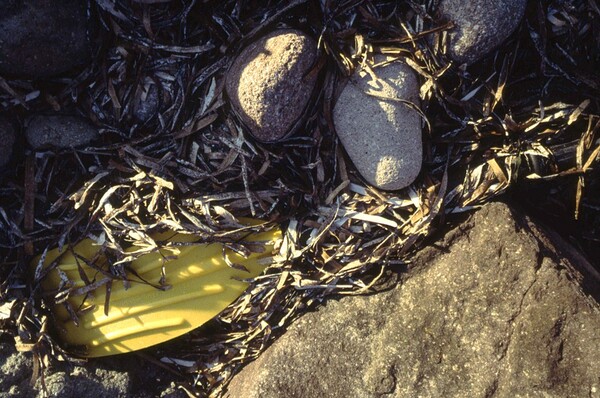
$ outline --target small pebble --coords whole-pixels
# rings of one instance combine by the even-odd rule
[[[159,90],[155,82],[151,78],[146,78],[142,83],[139,95],[134,98],[132,102],[132,106],[133,116],[139,121],[143,123],[148,121],[158,113],[159,109]]]
[[[55,115],[37,115],[30,118],[26,124],[25,134],[28,142],[33,149],[78,147],[86,145],[99,137],[99,133],[96,127],[84,118],[77,116]]]
[[[87,31],[87,2],[79,0],[63,0],[59,1],[43,0],[0,1],[0,74],[31,78],[39,78],[52,76],[66,72],[89,61],[91,53]]]
[[[442,0],[439,5],[439,13],[443,19],[453,22],[456,26],[448,33],[448,53],[451,58],[460,64],[471,64],[477,61],[492,51],[508,38],[518,26],[524,14],[527,2],[526,0]]]
[[[233,110],[247,127],[252,135],[261,142],[272,142],[280,140],[293,133],[293,127],[304,115],[315,88],[317,77],[315,73],[308,74],[317,59],[317,45],[315,40],[298,30],[283,29],[274,31],[246,47],[235,60],[227,76],[225,88]]]
[[[5,166],[9,161],[12,155],[15,138],[15,131],[11,123],[5,118],[0,116],[0,167]]]
[[[376,187],[386,190],[399,190],[412,183],[420,172],[422,160],[421,118],[419,114],[404,103],[384,98],[398,98],[419,105],[419,86],[418,81],[412,69],[401,61],[394,61],[381,67],[375,67],[374,71],[378,79],[374,80],[365,70],[357,72],[343,90],[335,106],[333,115],[336,132],[351,161],[365,180]],[[378,63],[387,58],[375,57]]]

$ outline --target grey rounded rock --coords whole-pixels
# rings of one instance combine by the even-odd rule
[[[97,128],[84,118],[76,116],[56,115],[35,115],[27,121],[25,132],[27,140],[33,149],[79,147],[88,144],[100,136]]]
[[[63,0],[59,1],[49,0],[9,0],[0,2],[0,73],[23,77],[40,78],[60,74],[85,63],[89,60],[91,51],[87,37],[87,17],[86,2],[78,0]]]
[[[156,84],[151,79],[147,79],[143,84],[140,94],[133,99],[132,104],[133,115],[139,122],[146,122],[158,113],[159,109],[159,90]]]
[[[173,100],[172,95],[175,91],[174,82],[159,78],[157,74],[153,75],[148,75],[142,78],[138,86],[130,103],[131,113],[135,120],[142,123],[146,123],[172,106]],[[165,73],[171,74],[176,72],[166,69]]]
[[[403,101],[419,106],[419,85],[415,74],[411,68],[401,61],[396,60],[373,69],[378,79],[375,79],[364,70],[358,71],[344,88],[335,106],[333,115],[336,132],[350,159],[358,171],[367,182],[379,188],[387,190],[399,190],[411,184],[420,172],[422,161],[421,119],[419,113]],[[384,57],[377,57],[375,62],[385,61]]]
[[[225,89],[230,100],[232,109],[249,129],[251,134],[259,141],[270,142],[281,140],[292,133],[297,121],[301,119],[311,99],[317,78],[314,73],[308,73],[317,60],[317,46],[316,41],[299,30],[281,29],[274,31],[246,47],[235,60],[227,75]]]
[[[456,26],[448,33],[448,54],[452,59],[461,64],[472,64],[493,50],[509,37],[518,26],[524,14],[527,2],[526,0],[442,0],[439,5],[439,12],[442,18],[453,22]]]
[[[6,119],[0,116],[0,167],[6,165],[9,161],[12,155],[13,148],[15,140],[15,131],[11,123]]]

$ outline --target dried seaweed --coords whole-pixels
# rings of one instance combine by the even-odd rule
[[[39,272],[32,278],[29,263],[33,255],[55,246],[71,246],[87,236],[99,243],[110,262],[97,266],[107,280],[86,281],[89,290],[132,275],[126,266],[133,258],[166,245],[151,238],[151,232],[166,229],[195,235],[203,242],[221,242],[233,247],[244,229],[239,218],[254,217],[279,226],[285,231],[279,260],[253,281],[247,292],[208,325],[177,340],[146,353],[190,376],[190,392],[218,397],[238,367],[257,356],[279,331],[310,307],[332,294],[366,293],[386,269],[402,267],[451,214],[469,211],[514,188],[576,177],[576,190],[571,198],[573,217],[596,220],[587,237],[592,242],[600,241],[600,204],[586,192],[599,158],[600,107],[595,72],[599,64],[599,11],[594,1],[543,1],[531,6],[518,31],[502,47],[472,67],[464,68],[445,57],[444,32],[453,27],[436,19],[436,1],[228,1],[134,2],[97,0],[90,4],[90,18],[96,20],[97,53],[93,64],[75,76],[44,82],[0,78],[0,110],[22,116],[29,112],[50,109],[80,113],[101,126],[101,141],[88,148],[38,151],[16,160],[14,172],[6,173],[0,194],[0,243],[3,265],[0,275],[0,329],[17,336],[22,350],[34,350],[42,366],[53,358],[77,360],[52,339],[49,303],[75,293],[68,279],[52,297],[42,297]],[[399,192],[383,192],[365,184],[349,162],[335,136],[331,112],[342,81],[376,52],[403,58],[419,75],[424,123],[424,169],[415,184]],[[317,36],[325,65],[321,91],[298,133],[281,143],[265,145],[253,141],[230,112],[223,90],[223,77],[236,54],[252,39],[277,26],[294,26]]]

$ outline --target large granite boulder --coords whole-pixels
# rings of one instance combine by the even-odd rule
[[[410,266],[410,270],[394,288],[373,295],[330,300],[318,311],[304,315],[255,361],[244,368],[230,383],[226,397],[266,398],[275,397],[506,397],[599,397],[600,313],[598,303],[582,290],[582,284],[592,289],[600,289],[600,282],[592,276],[579,274],[574,268],[585,263],[557,246],[532,222],[500,203],[487,205],[454,230],[421,252]]]

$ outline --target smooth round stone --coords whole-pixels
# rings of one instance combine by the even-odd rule
[[[448,54],[452,59],[461,64],[470,64],[477,61],[496,48],[512,34],[518,26],[524,14],[527,2],[526,0],[442,0],[439,5],[439,12],[442,18],[453,22],[456,26],[448,33]]]
[[[412,69],[401,61],[395,61],[385,66],[374,68],[378,80],[372,79],[370,75],[363,70],[355,74],[343,90],[335,106],[333,114],[336,132],[350,159],[358,171],[367,182],[381,189],[388,190],[402,189],[412,183],[420,172],[422,161],[422,138],[420,115],[404,103],[392,99],[401,99],[419,105],[419,86],[417,78]],[[375,61],[380,62],[386,58],[378,57]]]
[[[15,140],[15,131],[11,123],[6,119],[0,116],[0,167],[6,165],[9,161],[12,155],[13,147]]]
[[[283,29],[274,31],[246,47],[235,60],[227,75],[225,88],[233,110],[257,140],[264,142],[272,142],[280,140],[293,133],[293,128],[297,121],[302,118],[311,99],[317,78],[314,73],[308,74],[317,59],[317,45],[315,40],[298,30]]]
[[[86,145],[99,137],[99,133],[96,127],[84,118],[77,116],[55,115],[35,115],[27,121],[25,130],[26,138],[30,145],[33,149],[78,147]]]
[[[83,64],[89,60],[91,52],[88,40],[87,29],[87,2],[79,0],[8,0],[0,2],[0,74],[4,74],[22,77],[35,78],[47,77],[63,73]]]

